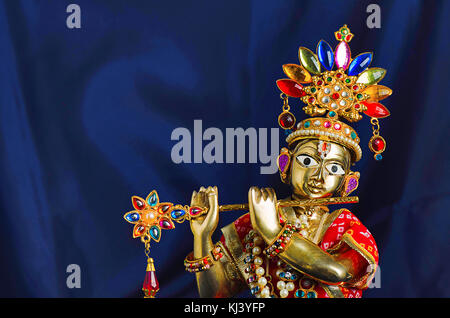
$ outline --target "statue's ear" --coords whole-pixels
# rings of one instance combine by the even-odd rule
[[[360,173],[358,172],[349,171],[349,172],[345,177],[344,181],[340,190],[340,194],[343,198],[347,196],[351,193],[356,190],[359,184]]]
[[[277,164],[282,182],[288,184],[290,183],[290,174],[289,172],[291,160],[291,155],[288,149],[286,148],[282,148],[279,155],[277,159]]]

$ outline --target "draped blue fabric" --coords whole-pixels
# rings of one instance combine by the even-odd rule
[[[367,147],[372,130],[367,119],[355,125],[362,140],[363,158],[353,169],[361,172],[360,186],[357,191],[361,204],[349,207],[373,233],[380,251],[380,287],[365,291],[365,297],[449,297],[449,213],[450,200],[449,139],[449,1],[381,1],[381,29],[368,29],[366,8],[372,1],[88,1],[5,1],[0,2],[0,172],[1,176],[0,269],[0,297],[139,297],[146,266],[142,243],[131,237],[132,226],[123,219],[124,212],[132,210],[130,196],[145,196],[153,189],[157,189],[163,202],[189,203],[192,191],[203,185],[218,185],[220,204],[246,202],[248,188],[253,185],[274,187],[281,198],[290,191],[276,175],[260,175],[260,164],[174,164],[171,158],[171,132],[178,127],[186,127],[192,132],[194,119],[202,119],[203,128],[276,128],[281,105],[275,80],[283,77],[281,64],[298,62],[297,48],[304,45],[314,51],[319,40],[323,39],[335,47],[334,31],[346,23],[355,35],[350,45],[353,55],[374,51],[372,65],[387,69],[388,73],[381,83],[393,89],[394,94],[383,102],[392,111],[389,118],[381,121],[381,132],[388,144],[383,160],[375,163]],[[162,241],[151,248],[161,286],[160,297],[197,297],[195,277],[183,270],[183,259],[192,249],[192,236],[188,224],[180,224],[172,231],[162,231]],[[81,29],[66,28],[66,6],[74,2],[81,6]],[[78,264],[81,269],[81,289],[69,289],[66,285],[68,264]],[[220,227],[232,222],[241,212],[221,213]],[[304,118],[299,101],[291,100],[296,118]],[[284,146],[284,134],[280,132],[280,147]]]

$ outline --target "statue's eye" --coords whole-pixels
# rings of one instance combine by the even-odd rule
[[[341,175],[345,174],[345,171],[341,165],[336,163],[331,163],[327,165],[326,164],[326,168],[331,174],[336,175]]]
[[[317,161],[310,156],[308,155],[299,155],[298,157],[297,155],[297,160],[303,167],[307,167],[307,168],[311,167],[316,166],[318,165]]]

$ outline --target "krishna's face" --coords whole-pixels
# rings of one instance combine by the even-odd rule
[[[350,151],[339,144],[312,139],[302,142],[297,146],[292,157],[291,176],[291,183],[294,195],[304,198],[319,198],[331,196],[342,184],[345,176],[349,171],[351,160]]]

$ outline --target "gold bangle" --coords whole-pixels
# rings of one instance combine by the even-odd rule
[[[189,272],[198,272],[209,269],[210,267],[214,265],[213,260],[217,261],[224,256],[223,252],[219,243],[216,243],[212,250],[205,256],[197,259],[193,258],[193,252],[189,253],[187,257],[185,258],[184,262],[185,270]]]
[[[291,238],[293,234],[299,232],[300,228],[300,225],[294,225],[287,221],[278,235],[275,239],[264,251],[268,258],[273,258],[284,251],[287,247],[290,242],[291,242]]]

